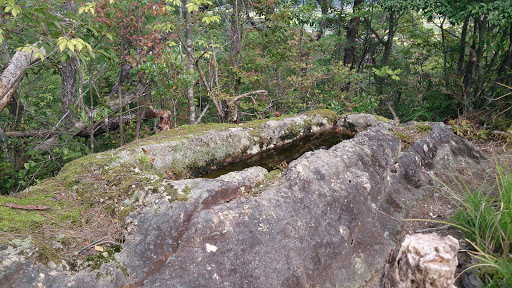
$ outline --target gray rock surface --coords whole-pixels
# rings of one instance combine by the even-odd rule
[[[188,176],[192,170],[205,168],[226,162],[232,162],[252,154],[258,153],[289,142],[311,133],[330,130],[335,124],[329,118],[313,113],[277,120],[270,120],[260,125],[236,125],[218,130],[214,129],[190,136],[180,137],[170,140],[165,138],[157,137],[142,141],[125,149],[120,149],[110,155],[110,157],[118,157],[122,161],[135,162],[142,153],[140,149],[144,148],[147,157],[155,159],[153,165],[158,171],[167,173],[174,178],[182,178],[173,176],[180,175]]]
[[[217,179],[162,180],[159,190],[134,187],[133,195],[130,201],[137,207],[127,218],[125,243],[115,259],[96,270],[71,271],[62,264],[44,266],[34,261],[26,250],[13,243],[8,249],[0,249],[0,282],[15,287],[121,287],[362,287],[384,267],[388,252],[396,245],[396,237],[400,231],[400,223],[392,218],[401,218],[416,200],[422,196],[423,187],[431,183],[431,173],[456,165],[476,164],[483,158],[469,143],[456,136],[444,124],[432,124],[432,131],[422,139],[417,141],[404,151],[399,139],[386,127],[370,128],[328,150],[309,152],[290,164],[280,177],[272,181],[264,181],[266,173],[261,167],[228,174]],[[171,201],[169,193],[188,196],[186,201]]]
[[[361,132],[369,128],[374,127],[379,127],[384,129],[393,130],[394,126],[392,120],[389,120],[382,117],[377,117],[371,114],[349,114],[344,116],[339,119],[337,125],[345,127],[356,132]]]

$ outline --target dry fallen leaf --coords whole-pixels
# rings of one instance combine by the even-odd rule
[[[94,248],[97,252],[98,251],[103,252],[104,250],[102,246],[95,245]]]

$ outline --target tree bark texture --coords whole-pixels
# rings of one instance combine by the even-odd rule
[[[354,63],[356,47],[356,40],[360,23],[360,16],[355,16],[351,17],[349,24],[346,28],[346,33],[347,43],[345,48],[344,55],[343,64],[350,67],[350,69],[354,69]],[[360,10],[360,6],[364,3],[364,0],[354,0],[353,7],[353,13],[356,14]]]
[[[392,49],[393,45],[393,39],[396,31],[396,15],[394,10],[390,10],[388,18],[388,32],[387,39],[385,42],[383,54],[381,64],[381,66],[385,66],[388,64]],[[377,91],[376,91],[378,95],[382,95],[385,81],[384,77],[379,76],[377,79]]]
[[[77,80],[76,82],[78,67],[78,61],[77,57],[71,57],[65,62],[61,62],[60,66],[61,78],[61,102],[62,114],[65,122],[69,122],[76,121],[77,117],[72,107],[76,105],[78,101],[77,94]],[[76,3],[73,1],[67,1],[63,7],[63,13],[71,12],[76,13]]]
[[[473,46],[472,49],[470,49],[467,63],[463,81],[463,95],[464,115],[468,112],[472,111],[472,106],[473,100],[471,97],[471,89],[474,83],[475,76],[476,72],[476,68],[477,56]]]
[[[189,1],[185,0],[184,1],[183,9],[185,9],[185,32],[187,55],[187,72],[191,75],[194,69],[194,58],[192,52],[191,54],[193,48],[192,43],[192,23],[191,14],[186,6]],[[187,95],[189,110],[189,121],[192,126],[196,122],[195,118],[196,118],[194,95],[194,83],[192,82],[187,90]]]
[[[131,64],[127,63],[125,63],[122,67],[117,79],[109,95],[110,99],[115,99],[115,95],[119,94],[118,93],[118,87],[119,83],[123,84],[129,81],[131,77],[131,73],[130,73],[132,68]],[[124,60],[123,63],[125,62]]]
[[[231,17],[231,41],[230,52],[232,60],[232,65],[237,68],[241,63],[241,48],[242,40],[239,21],[239,17],[240,13],[239,14],[238,0],[233,0],[233,11]]]
[[[384,50],[381,64],[384,66],[388,64],[392,49],[393,45],[393,39],[396,31],[395,27],[396,23],[395,11],[391,10],[389,13],[388,22],[388,34],[386,42],[384,48]]]
[[[77,119],[76,115],[72,108],[72,107],[76,105],[78,101],[77,94],[77,84],[76,77],[77,75],[78,61],[76,57],[72,57],[66,62],[62,62],[60,67],[61,75],[61,82],[62,86],[61,91],[61,105],[64,121],[68,122],[73,121]]]
[[[459,48],[459,57],[457,65],[457,72],[458,70],[461,75],[463,73],[464,61],[465,54],[466,48],[466,43],[468,27],[470,18],[466,17],[465,21],[464,21],[461,33]]]
[[[242,48],[242,40],[240,27],[240,23],[239,19],[240,15],[238,4],[238,0],[233,0],[233,11],[231,17],[231,44],[230,51],[231,61],[231,65],[236,72],[238,70],[242,61],[242,56],[241,52]],[[241,81],[240,76],[234,76],[236,77],[233,89],[237,95],[240,93],[241,85]],[[238,75],[238,73],[234,73],[234,75]]]

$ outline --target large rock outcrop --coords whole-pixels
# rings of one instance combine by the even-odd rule
[[[396,218],[403,217],[416,199],[420,198],[432,180],[429,174],[460,165],[476,165],[483,158],[468,142],[456,136],[443,123],[433,123],[416,130],[414,137],[404,141],[397,132],[416,127],[398,128],[375,119],[352,139],[344,141],[328,150],[309,152],[293,162],[277,177],[258,166],[212,179],[164,180],[135,166],[131,168],[129,184],[122,184],[113,178],[117,167],[130,160],[139,161],[134,151],[144,147],[159,169],[172,169],[175,157],[168,150],[180,145],[176,139],[171,143],[162,138],[153,146],[145,144],[109,154],[111,163],[100,162],[103,166],[90,174],[130,191],[118,205],[132,207],[123,227],[125,239],[120,251],[108,262],[95,269],[72,269],[63,264],[51,262],[45,265],[35,260],[38,251],[31,249],[30,240],[11,242],[0,251],[0,283],[21,287],[184,287],[361,287],[378,274],[385,263],[389,251],[394,248],[401,228]],[[208,136],[217,152],[227,150],[234,142],[220,140],[222,136]],[[65,180],[79,187],[84,184],[65,172]],[[205,135],[187,137],[183,141],[200,143]],[[218,133],[239,135],[245,132],[229,128]],[[287,137],[262,135],[257,139],[278,139],[287,141]],[[346,119],[338,124],[353,128],[355,124]],[[197,156],[181,150],[181,157],[189,159]],[[298,135],[296,130],[284,130],[280,135]],[[216,153],[210,158],[223,161]],[[233,136],[241,143],[244,136]]]

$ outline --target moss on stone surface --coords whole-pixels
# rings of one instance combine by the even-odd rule
[[[161,132],[149,137],[142,140],[133,142],[124,147],[129,148],[137,147],[149,144],[156,144],[164,142],[168,142],[178,140],[198,134],[203,133],[209,131],[219,131],[234,127],[240,126],[236,124],[220,123],[211,123],[207,124],[187,125],[180,126],[176,128]]]
[[[287,128],[286,128],[285,132],[279,137],[282,141],[292,140],[292,139],[296,138],[300,135],[302,131],[301,127],[297,126],[291,126]]]
[[[417,123],[415,126],[416,132],[418,133],[422,133],[422,132],[426,133],[432,131],[432,127],[426,123]]]
[[[119,157],[113,156],[111,151],[88,155],[75,160],[65,165],[59,173],[56,178],[58,180],[70,188],[74,184],[76,184],[79,178],[77,175],[92,174],[90,173],[96,174],[104,172],[106,168],[114,162]]]
[[[169,203],[171,203],[175,201],[184,202],[182,201],[187,201],[190,197],[192,189],[192,187],[188,185],[187,185],[181,189],[177,189],[171,185],[170,185],[165,188],[165,192],[166,194],[169,198],[168,199]]]
[[[392,133],[400,139],[400,141],[401,141],[405,143],[411,143],[412,141],[412,137],[403,132],[399,131],[396,131]]]
[[[328,119],[329,123],[333,123],[333,124],[337,121],[338,117],[338,115],[334,111],[327,109],[316,109],[318,110],[314,110],[304,113],[306,115],[315,115],[315,114]]]
[[[265,182],[270,182],[280,175],[282,171],[281,169],[275,169],[273,170],[272,170],[266,174],[265,175]]]
[[[62,260],[62,256],[60,252],[45,241],[38,239],[32,239],[32,244],[37,250],[37,255],[36,257],[39,262],[45,264],[45,265],[49,263],[49,262],[58,263]]]
[[[116,253],[120,252],[120,247],[116,245],[112,245],[111,247],[105,248],[103,252],[94,255],[90,255],[85,258],[85,259],[89,264],[90,268],[94,269],[98,269],[100,268],[102,264],[110,262],[114,260],[115,260],[114,255]]]
[[[397,127],[393,134],[398,137],[401,141],[403,145],[402,146],[403,149],[408,149],[411,144],[427,136],[432,129],[432,127],[426,123],[415,123],[417,124]]]
[[[377,115],[372,114],[375,118],[377,121],[388,122],[393,121],[383,116]]]

